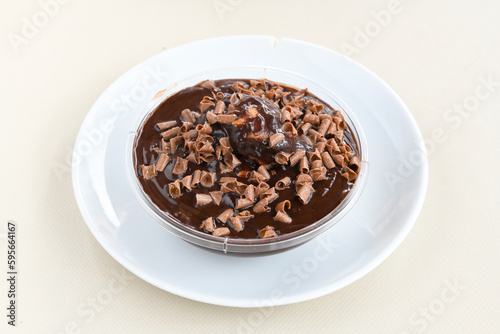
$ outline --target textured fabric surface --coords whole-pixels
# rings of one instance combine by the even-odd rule
[[[500,203],[500,134],[500,40],[499,1],[436,1],[276,1],[250,0],[148,1],[44,0],[0,1],[0,143],[2,159],[0,166],[1,191],[0,196],[0,333],[401,333],[500,333]],[[163,291],[135,277],[108,255],[92,236],[79,211],[73,194],[69,159],[81,123],[100,93],[121,74],[141,61],[164,50],[202,38],[245,33],[270,34],[312,42],[347,54],[382,77],[401,97],[412,112],[428,144],[430,167],[429,189],[421,215],[406,240],[384,263],[360,280],[339,291],[311,301],[261,310],[219,307],[188,300]],[[18,222],[19,271],[18,327],[7,326],[6,228],[8,219]],[[121,288],[103,297],[118,276]],[[107,302],[90,307],[98,297]]]

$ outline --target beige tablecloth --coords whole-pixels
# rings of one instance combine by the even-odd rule
[[[407,0],[367,1],[259,1],[240,0],[168,1],[31,0],[2,2],[0,14],[0,93],[1,128],[0,275],[0,333],[405,333],[500,333],[500,133],[500,3],[496,1],[411,1]],[[82,219],[74,198],[68,159],[81,123],[100,93],[124,72],[142,60],[172,47],[208,37],[250,33],[283,36],[308,41],[348,54],[383,78],[402,98],[415,117],[427,142],[430,164],[429,190],[421,215],[406,240],[384,263],[360,280],[339,291],[314,300],[266,310],[261,317],[255,315],[255,310],[219,307],[188,300],[163,291],[130,274],[99,246]],[[7,220],[17,221],[19,256],[17,327],[7,326]],[[117,273],[123,275],[122,288],[107,305],[99,304],[83,316],[78,310],[82,303],[90,303]]]

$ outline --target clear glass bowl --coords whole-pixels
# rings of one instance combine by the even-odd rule
[[[215,250],[230,254],[255,254],[272,253],[292,248],[308,241],[329,229],[343,218],[348,211],[352,208],[361,194],[366,182],[368,167],[368,154],[366,141],[362,129],[353,112],[334,94],[325,87],[301,75],[289,71],[276,68],[257,66],[239,66],[214,69],[191,76],[166,88],[162,98],[157,100],[146,110],[142,111],[129,133],[126,154],[128,180],[135,197],[145,211],[160,225],[178,237],[193,244],[209,249]],[[207,79],[217,80],[222,79],[261,79],[263,78],[301,89],[308,88],[311,94],[315,95],[336,110],[340,110],[350,128],[357,143],[360,156],[360,163],[358,175],[354,186],[341,203],[328,215],[306,227],[291,233],[268,239],[237,239],[229,237],[218,237],[195,230],[185,225],[168,213],[160,210],[143,190],[136,173],[135,162],[135,147],[137,138],[144,123],[162,102],[172,95],[184,89],[195,85]]]

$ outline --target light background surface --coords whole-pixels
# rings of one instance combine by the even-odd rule
[[[54,15],[43,23],[43,4],[55,1],[13,1],[0,0],[0,145],[1,149],[0,236],[0,333],[446,333],[500,333],[500,173],[500,109],[500,3],[495,1],[396,1],[398,11],[387,18],[384,26],[377,22],[377,13],[392,8],[391,1],[252,1],[248,0],[192,1],[91,1],[76,0],[50,7]],[[73,195],[69,159],[78,130],[89,109],[106,87],[132,66],[166,49],[203,38],[250,33],[294,38],[318,44],[347,54],[376,73],[398,93],[412,112],[428,144],[430,167],[429,189],[421,215],[407,239],[384,263],[362,279],[339,291],[311,301],[265,309],[240,309],[214,306],[188,300],[163,291],[131,275],[103,250],[91,234],[80,214]],[[8,218],[18,223],[19,267],[18,327],[14,328],[6,325],[6,227]],[[79,314],[78,309],[106,290],[116,273],[123,275],[122,289],[91,314]],[[22,36],[23,25],[39,18],[40,27],[18,45],[11,43],[13,33]],[[465,104],[462,114],[448,110],[457,109]],[[370,34],[363,42],[360,31]],[[492,82],[488,92],[483,80]]]

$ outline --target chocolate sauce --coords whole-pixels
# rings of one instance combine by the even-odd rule
[[[229,137],[233,153],[242,163],[227,173],[221,173],[220,162],[216,159],[211,163],[204,162],[197,164],[189,162],[186,172],[180,176],[172,173],[173,167],[177,157],[185,158],[187,154],[181,144],[173,154],[169,154],[170,159],[164,171],[158,172],[153,179],[142,178],[141,166],[154,164],[160,155],[155,150],[161,147],[161,134],[155,124],[176,119],[178,125],[182,124],[181,113],[186,108],[201,114],[194,124],[205,124],[207,111],[213,111],[213,106],[201,113],[200,102],[206,96],[213,97],[218,92],[224,94],[223,100],[226,106],[231,105],[230,99],[235,90],[231,85],[242,83],[249,87],[251,80],[241,79],[214,81],[215,88],[200,84],[183,90],[166,99],[150,116],[141,128],[136,141],[135,152],[135,165],[138,177],[144,191],[159,209],[169,213],[190,228],[203,231],[200,227],[202,220],[214,216],[215,227],[229,226],[231,231],[230,238],[257,239],[259,231],[267,226],[273,227],[277,234],[281,235],[299,230],[319,220],[334,210],[345,197],[354,184],[342,176],[342,169],[338,165],[326,171],[326,179],[315,181],[313,185],[314,189],[308,203],[303,204],[296,195],[295,181],[300,172],[298,166],[282,165],[273,163],[277,152],[293,153],[299,149],[310,152],[314,145],[302,135],[287,137],[273,147],[269,147],[269,133],[282,133],[281,111],[285,98],[276,105],[271,99],[242,93],[230,111],[237,116],[237,120],[245,119],[243,123],[227,124],[216,123],[211,125],[215,148],[220,138]],[[271,212],[255,213],[250,209],[236,210],[236,201],[241,197],[234,192],[224,193],[220,205],[213,203],[202,206],[196,206],[195,194],[208,194],[221,189],[218,181],[222,177],[236,177],[238,181],[251,184],[247,178],[250,171],[256,170],[262,165],[268,165],[271,176],[267,183],[272,187],[281,179],[287,176],[293,181],[289,188],[278,191],[279,197],[270,204]],[[212,188],[199,187],[191,190],[183,189],[181,197],[173,198],[169,195],[168,184],[191,174],[197,169],[216,173],[216,181]],[[237,232],[228,224],[223,224],[215,218],[227,208],[233,208],[236,212],[248,210],[256,216],[245,221],[243,230]],[[324,108],[322,112],[333,115],[337,112],[324,102],[308,92],[280,84],[283,92],[298,95],[305,95],[300,99],[321,103]],[[291,224],[280,222],[273,218],[276,213],[274,206],[283,200],[290,200],[291,208],[286,212],[292,220]],[[343,135],[343,142],[351,148],[354,155],[358,157],[358,148],[350,129],[347,125]],[[267,90],[276,83],[267,81],[263,90]]]

